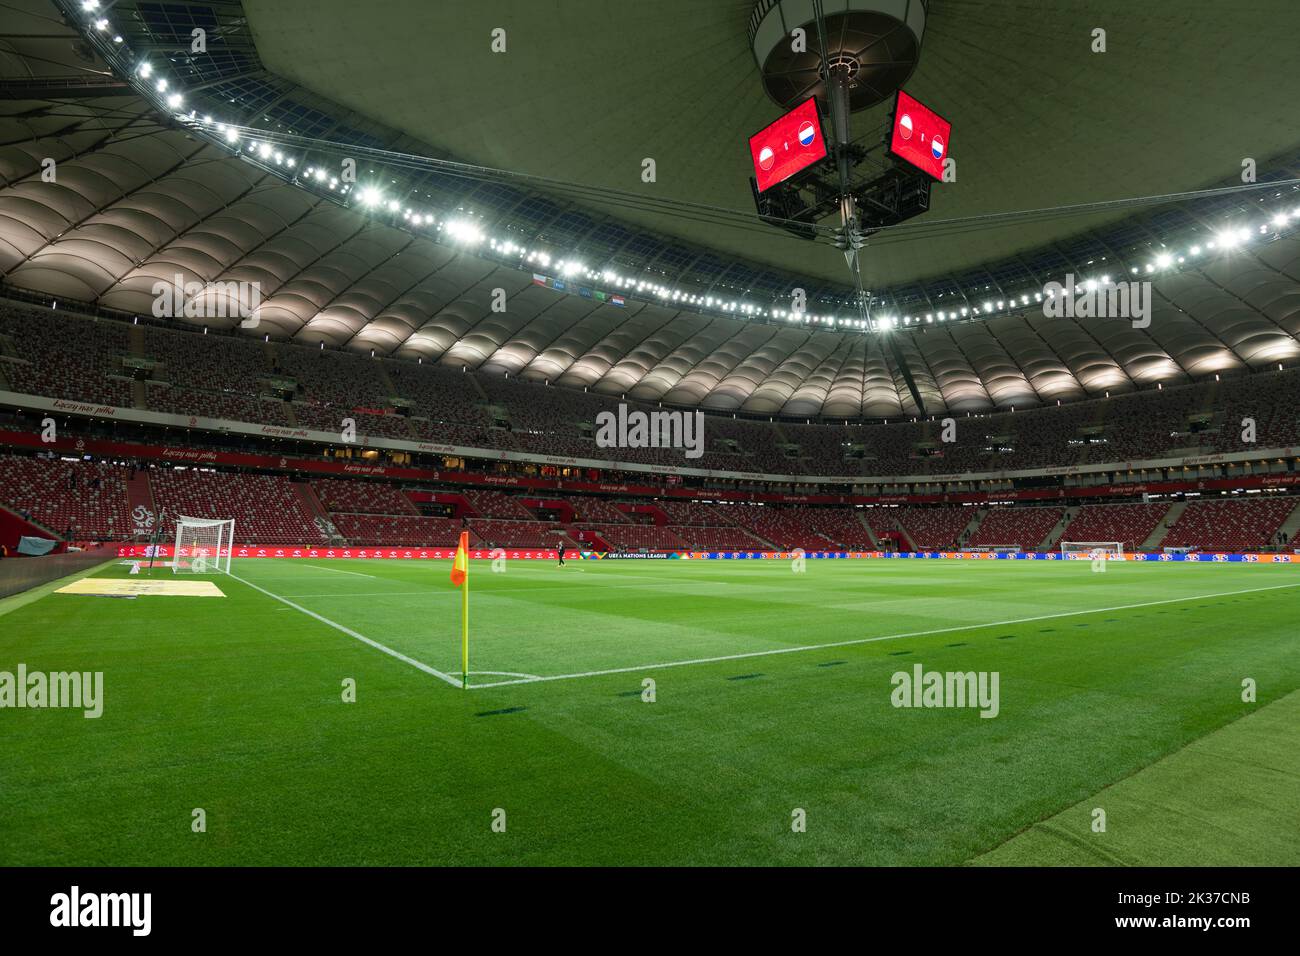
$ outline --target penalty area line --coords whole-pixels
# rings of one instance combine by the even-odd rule
[[[949,627],[810,645],[805,645],[709,657],[565,674],[515,679],[471,685],[471,689],[481,690],[496,687],[613,675],[804,652],[987,628],[1007,626],[1061,618],[1116,611],[1273,590],[1300,587],[1300,583],[1287,584],[1199,595],[1109,607],[1055,613],[1008,620],[967,624]]]
[[[367,645],[430,675],[434,676],[458,688],[462,687],[462,681],[408,656],[327,618],[236,575],[229,573],[230,577],[277,601],[282,603]]]

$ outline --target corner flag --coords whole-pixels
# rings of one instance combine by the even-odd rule
[[[468,689],[468,627],[469,605],[468,563],[469,531],[461,531],[450,576],[451,582],[462,589],[462,687]]]
[[[460,533],[459,541],[455,556],[450,578],[453,585],[460,586],[466,581],[468,572],[467,555],[469,534],[466,530]]]

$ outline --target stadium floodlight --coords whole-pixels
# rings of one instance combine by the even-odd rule
[[[379,190],[374,187],[367,187],[362,190],[359,197],[362,204],[368,206],[377,204],[382,201],[382,195]]]
[[[192,573],[230,573],[235,519],[209,519],[178,516],[176,520],[176,539],[172,563],[173,573],[187,572]]]
[[[167,99],[167,104],[170,108],[175,109],[179,108],[182,104],[182,96],[178,93],[172,93]]]
[[[452,220],[446,224],[445,230],[450,237],[458,241],[469,243],[477,243],[482,241],[485,237],[483,232],[474,223],[467,220]],[[549,265],[548,257],[542,257],[544,265]]]

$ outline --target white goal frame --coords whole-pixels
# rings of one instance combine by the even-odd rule
[[[1108,560],[1124,560],[1124,543],[1117,541],[1098,542],[1094,541],[1067,541],[1061,540],[1060,545],[1062,557],[1067,559],[1072,555],[1080,555],[1090,557],[1098,550],[1106,551]]]
[[[183,571],[190,573],[230,573],[235,523],[234,519],[208,519],[176,516],[176,538],[172,559],[173,574]],[[190,558],[189,565],[183,569],[180,562],[184,556]]]

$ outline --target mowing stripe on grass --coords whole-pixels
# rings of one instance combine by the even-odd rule
[[[371,639],[343,625],[339,624],[234,574],[228,576],[263,594],[290,607],[353,638],[458,688],[462,687],[462,681]]]
[[[867,644],[877,642],[1020,624],[1095,613],[1102,613],[1234,595],[1300,587],[1300,583],[1246,589],[1124,605],[1040,615],[1019,619],[967,624],[943,628],[811,645],[805,645],[734,654],[591,671],[484,683],[473,685],[472,689],[478,690],[511,685],[576,679],[704,664]]]

